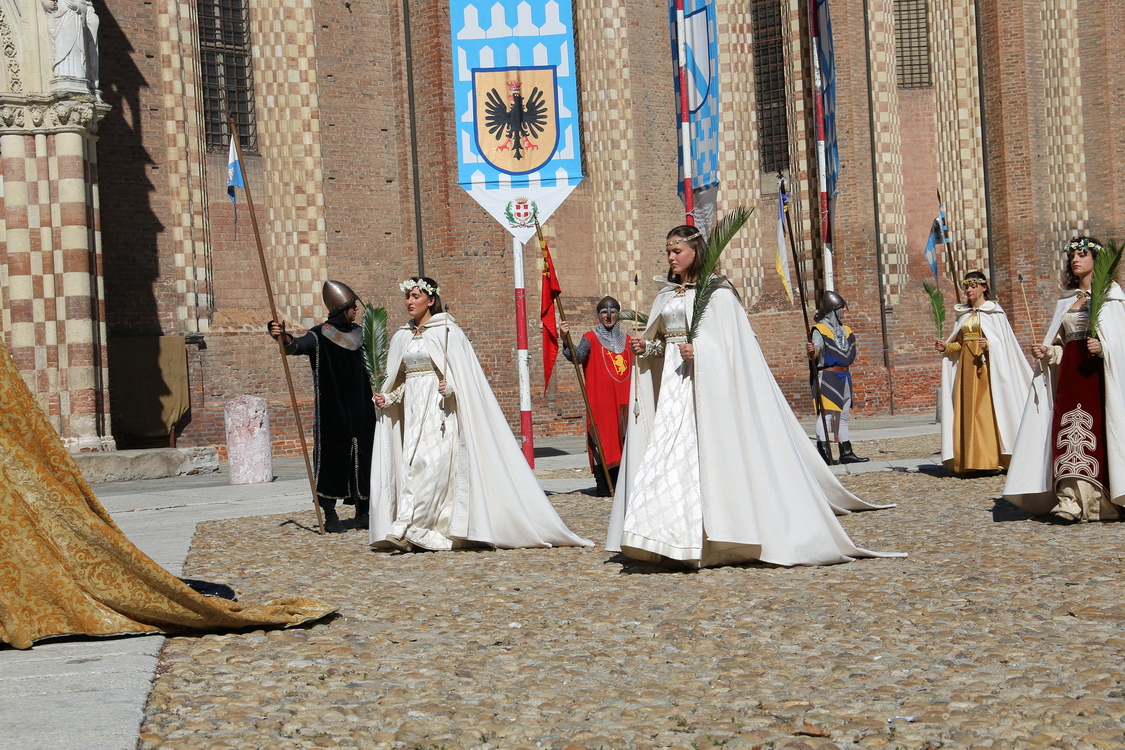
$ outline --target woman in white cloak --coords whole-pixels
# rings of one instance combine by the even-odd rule
[[[942,461],[946,468],[957,473],[1003,470],[1008,467],[1019,427],[1023,403],[1031,383],[1032,371],[1003,310],[990,296],[987,280],[981,271],[971,271],[965,275],[963,283],[968,304],[956,305],[957,322],[948,340],[934,340],[935,350],[946,354],[942,361],[941,416]]]
[[[473,547],[509,548],[593,545],[569,531],[545,496],[513,436],[468,339],[448,312],[442,312],[438,285],[430,277],[415,277],[399,285],[406,295],[406,306],[412,320],[391,338],[387,360],[387,393],[375,394],[376,406],[383,410],[376,427],[371,474],[370,541],[375,548],[443,550]]]
[[[835,515],[881,507],[868,504],[846,491],[816,452],[771,375],[741,302],[725,279],[712,297],[694,343],[687,343],[700,255],[707,244],[695,228],[681,225],[668,234],[669,279],[656,296],[644,334],[632,344],[639,360],[633,384],[639,412],[630,423],[605,548],[637,559],[696,568],[757,561],[789,566],[840,563],[862,556],[886,556],[854,546]]]
[[[1125,402],[1122,398],[1125,357],[1125,294],[1116,282],[1112,282],[1107,299],[1098,316],[1097,338],[1090,337],[1089,298],[1096,255],[1103,247],[1088,237],[1076,237],[1067,244],[1062,298],[1058,300],[1043,342],[1031,348],[1041,367],[1032,380],[1003,494],[1009,501],[1036,515],[1050,514],[1048,519],[1063,524],[1095,520],[1107,521],[1125,518]]]

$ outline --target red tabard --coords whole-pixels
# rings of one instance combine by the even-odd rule
[[[602,346],[596,334],[592,330],[584,335],[590,346],[590,354],[584,366],[585,380],[592,413],[596,422],[608,467],[613,468],[619,466],[629,415],[629,387],[634,355],[628,345],[619,355]],[[587,421],[587,432],[591,469],[594,468],[596,452],[592,429]]]

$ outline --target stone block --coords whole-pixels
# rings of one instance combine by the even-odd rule
[[[219,468],[219,460],[218,449],[214,446],[203,446],[199,447],[178,448],[183,458],[181,465],[177,471],[177,475],[185,475],[208,474],[217,472]]]

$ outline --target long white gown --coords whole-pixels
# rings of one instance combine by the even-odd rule
[[[377,550],[393,546],[387,538],[402,539],[422,549],[441,550],[480,546],[506,548],[593,545],[568,529],[545,496],[514,437],[466,336],[447,312],[431,316],[418,336],[411,325],[396,331],[388,350],[387,384],[393,394],[377,419],[371,473],[370,542]],[[446,400],[438,392],[439,378],[448,381]]]
[[[402,481],[396,517],[389,534],[428,550],[446,550],[467,545],[463,540],[453,540],[448,536],[453,505],[453,446],[457,444],[459,415],[456,410],[445,411],[443,407],[455,396],[449,388],[444,400],[438,389],[439,379],[419,331],[406,346],[402,362],[405,380],[388,398],[393,403],[401,401],[403,410],[403,464]]]
[[[673,560],[692,569],[757,560],[782,565],[805,565],[847,562],[856,557],[901,556],[862,549],[852,543],[835,515],[884,507],[866,503],[845,490],[815,451],[774,380],[738,298],[728,286],[716,290],[694,343],[695,359],[684,363],[677,344],[686,340],[695,290],[667,284],[656,297],[643,337],[651,342],[649,356],[639,358],[634,390],[640,414],[631,420],[605,548],[644,560],[664,563]]]

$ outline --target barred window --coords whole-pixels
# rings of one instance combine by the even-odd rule
[[[897,83],[901,88],[925,88],[932,85],[929,34],[926,0],[895,0],[894,7]]]
[[[247,0],[197,0],[202,81],[205,142],[209,150],[224,150],[229,146],[230,116],[234,117],[242,148],[256,152],[257,146],[254,107],[254,96]]]
[[[784,44],[782,29],[782,0],[751,0],[751,13],[755,82],[756,88],[760,157],[761,170],[765,172],[787,171],[789,164],[789,151],[785,73]]]

